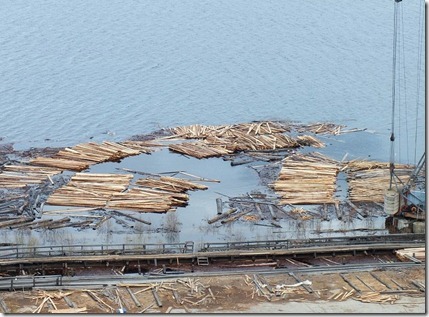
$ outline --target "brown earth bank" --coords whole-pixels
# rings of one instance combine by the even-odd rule
[[[290,313],[425,313],[425,267],[413,268],[389,269],[340,273],[296,273],[295,276],[288,274],[259,274],[249,273],[245,274],[174,278],[149,281],[144,284],[118,284],[95,289],[88,288],[20,291],[0,292],[0,308],[3,312],[20,313],[117,313],[121,308],[129,313]]]

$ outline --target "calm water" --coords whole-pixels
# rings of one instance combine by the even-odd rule
[[[35,146],[70,146],[90,140],[122,140],[136,134],[149,133],[159,128],[191,124],[221,124],[271,119],[292,120],[301,122],[330,121],[353,128],[368,128],[367,132],[355,133],[321,139],[329,145],[323,152],[337,159],[344,156],[388,160],[391,119],[393,0],[376,1],[298,0],[247,0],[79,1],[35,1],[3,0],[0,12],[0,105],[1,115],[0,136],[20,149]],[[378,217],[350,223],[320,220],[305,222],[283,221],[281,230],[240,222],[218,228],[208,226],[206,220],[216,215],[217,191],[233,196],[243,195],[253,190],[262,190],[256,172],[245,166],[232,167],[220,159],[199,160],[186,158],[163,150],[150,155],[127,158],[123,162],[96,165],[91,172],[113,172],[122,167],[156,173],[174,170],[184,170],[204,177],[222,179],[222,184],[210,184],[208,191],[192,192],[188,208],[180,208],[174,213],[179,227],[177,234],[154,233],[152,229],[166,226],[169,215],[143,214],[142,218],[152,222],[152,228],[127,228],[110,221],[98,231],[89,229],[75,235],[76,230],[62,229],[44,232],[0,230],[2,241],[30,244],[154,242],[212,241],[305,238],[317,236],[315,231],[364,228],[384,229],[384,217]],[[396,160],[410,163],[419,158],[424,148],[424,64],[418,71],[419,20],[422,16],[423,1],[407,0],[399,4],[403,10],[400,60],[407,66],[401,68],[401,102],[407,101],[396,113],[396,135],[400,141],[396,151]],[[418,73],[422,82],[418,90]]]
[[[109,139],[122,140],[135,134],[150,132],[158,128],[197,123],[219,124],[268,119],[289,119],[303,122],[330,121],[373,130],[381,156],[389,155],[388,141],[391,118],[393,0],[377,1],[343,1],[259,0],[107,1],[15,1],[4,0],[0,12],[0,100],[1,118],[0,135],[7,142],[14,142],[16,147],[73,145],[79,142]],[[419,23],[421,0],[408,0],[401,3],[404,51],[407,108],[403,107],[400,114],[400,135],[410,137],[397,152],[399,160],[414,161],[417,91],[417,72]],[[419,92],[418,153],[424,149],[424,88]],[[406,157],[407,142],[411,157]]]

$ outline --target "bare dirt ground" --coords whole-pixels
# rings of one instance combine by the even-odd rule
[[[50,313],[72,312],[67,302],[72,302],[79,312],[96,313],[115,313],[121,306],[129,313],[283,313],[425,313],[425,292],[420,291],[412,282],[425,283],[425,268],[399,269],[395,269],[344,273],[344,275],[360,292],[355,291],[338,273],[296,274],[301,281],[310,281],[311,293],[302,286],[291,286],[298,282],[289,274],[263,274],[262,279],[263,295],[254,282],[254,273],[235,275],[168,279],[161,282],[155,280],[151,283],[137,285],[133,284],[109,286],[99,289],[39,290],[7,292],[1,292],[0,297],[11,313]],[[132,292],[139,304],[134,301],[129,291]],[[157,304],[156,297],[160,300]]]

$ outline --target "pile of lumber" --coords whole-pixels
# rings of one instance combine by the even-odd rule
[[[100,144],[92,142],[83,144],[79,144],[71,148],[66,148],[60,151],[51,158],[42,157],[38,157],[30,161],[31,165],[48,166],[58,168],[65,170],[81,171],[94,164],[109,161],[117,161],[125,157],[142,153],[149,153],[150,149],[143,144],[136,142],[129,141],[122,143],[104,141]]]
[[[30,184],[38,184],[50,179],[51,176],[58,174],[62,172],[62,170],[55,168],[34,166],[22,165],[5,165],[2,170],[0,174],[0,187],[5,188],[20,188]]]
[[[371,202],[384,203],[384,194],[390,183],[390,174],[389,163],[383,162],[354,161],[346,163],[342,169],[346,171],[347,175],[349,200],[356,202]],[[411,167],[407,165],[397,165],[395,168],[395,173],[404,184],[408,181],[412,171]]]
[[[48,199],[46,203],[51,205],[68,206],[100,207],[104,207],[113,194],[123,192],[128,186],[130,181],[134,176],[130,174],[102,174],[78,173],[72,177],[69,183],[55,191]]]
[[[398,250],[395,251],[396,255],[401,261],[405,261],[407,262],[411,260],[412,261],[417,261],[415,260],[421,261],[425,261],[425,249],[426,248],[423,247],[419,248],[409,248]]]
[[[185,192],[189,190],[206,190],[208,187],[205,185],[198,184],[187,180],[176,178],[163,176],[159,178],[144,178],[137,180],[135,184],[142,187],[149,187],[153,189],[156,189],[173,192]]]
[[[312,153],[307,155],[299,154],[295,154],[284,159],[282,167],[277,180],[270,186],[281,196],[280,205],[293,204],[312,204],[335,203],[334,196],[336,189],[336,177],[339,171],[339,163],[319,153]]]
[[[169,147],[170,150],[179,153],[198,158],[198,159],[212,157],[218,157],[223,155],[232,154],[233,152],[227,149],[223,146],[212,145],[208,145],[207,143],[199,141],[201,142],[189,143],[189,142],[178,144],[170,144]]]

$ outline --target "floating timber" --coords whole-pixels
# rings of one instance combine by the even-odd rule
[[[136,185],[144,187],[149,187],[154,189],[158,189],[173,192],[185,192],[189,190],[205,190],[209,188],[205,185],[199,184],[186,180],[177,178],[169,177],[161,177],[157,179],[151,178],[140,179],[136,181]]]
[[[295,125],[293,126],[297,131],[301,133],[310,132],[316,134],[329,134],[338,135],[342,133],[342,129],[346,126],[341,125],[337,125],[332,123],[311,123],[313,124],[303,125]]]
[[[293,138],[282,133],[289,131],[288,125],[272,122],[260,122],[258,123],[247,123],[225,126],[205,126],[197,125],[178,127],[172,129],[174,138],[197,139],[201,139],[200,141],[192,143],[186,142],[179,144],[173,144],[169,145],[170,150],[198,158],[205,158],[226,155],[241,151],[273,150],[282,149],[295,148],[301,145]],[[321,143],[315,139],[311,140],[320,145]]]
[[[339,164],[335,161],[319,153],[306,154],[308,155],[297,154],[287,157],[283,162],[282,168],[279,174],[278,178],[272,186],[273,188],[281,197],[279,204],[283,205],[290,204],[314,204],[335,203],[334,196],[336,188],[336,177],[339,171]]]
[[[100,144],[92,142],[77,145],[71,148],[66,148],[60,151],[51,158],[42,157],[38,157],[30,161],[30,164],[34,165],[54,167],[66,170],[81,171],[88,168],[92,165],[103,162],[110,161],[117,161],[125,157],[142,153],[150,153],[151,151],[144,142],[128,141],[120,143],[104,141]]]
[[[210,136],[221,137],[234,137],[237,132],[249,135],[255,135],[280,133],[291,131],[288,125],[279,122],[263,121],[265,122],[245,123],[230,125],[207,126],[201,125],[180,126],[171,129],[171,130],[175,137],[181,137],[191,139],[203,139]]]
[[[356,202],[372,202],[383,203],[385,191],[389,186],[390,180],[390,174],[389,163],[383,162],[353,161],[347,163],[342,169],[346,171],[348,178],[347,176],[349,195],[349,200]],[[395,165],[395,173],[403,183],[407,182],[412,171],[412,167],[407,165],[399,165]]]
[[[130,174],[100,174],[78,173],[72,177],[69,183],[58,189],[48,198],[47,203],[51,205],[68,206],[101,207],[105,207],[107,202],[113,194],[123,192],[128,186],[130,181],[134,176]]]
[[[137,180],[134,187],[130,189],[130,182],[133,177],[133,174],[107,174],[85,173],[77,173],[66,185],[56,190],[47,200],[47,205],[93,207],[123,210],[130,210],[142,212],[161,212],[174,211],[176,207],[188,205],[189,196],[185,191],[192,190],[202,190],[207,189],[207,186],[195,183],[188,180],[170,177],[151,178],[141,179]]]
[[[23,165],[5,165],[2,170],[0,174],[0,187],[7,188],[19,188],[24,187],[31,184],[38,184],[43,182],[47,180],[52,176],[60,173],[63,171],[60,169],[47,167],[43,167]]]
[[[169,148],[171,151],[179,153],[198,158],[199,159],[211,157],[217,157],[228,154],[232,154],[233,152],[227,149],[223,146],[209,145],[203,142],[197,142],[193,143],[169,144]]]

